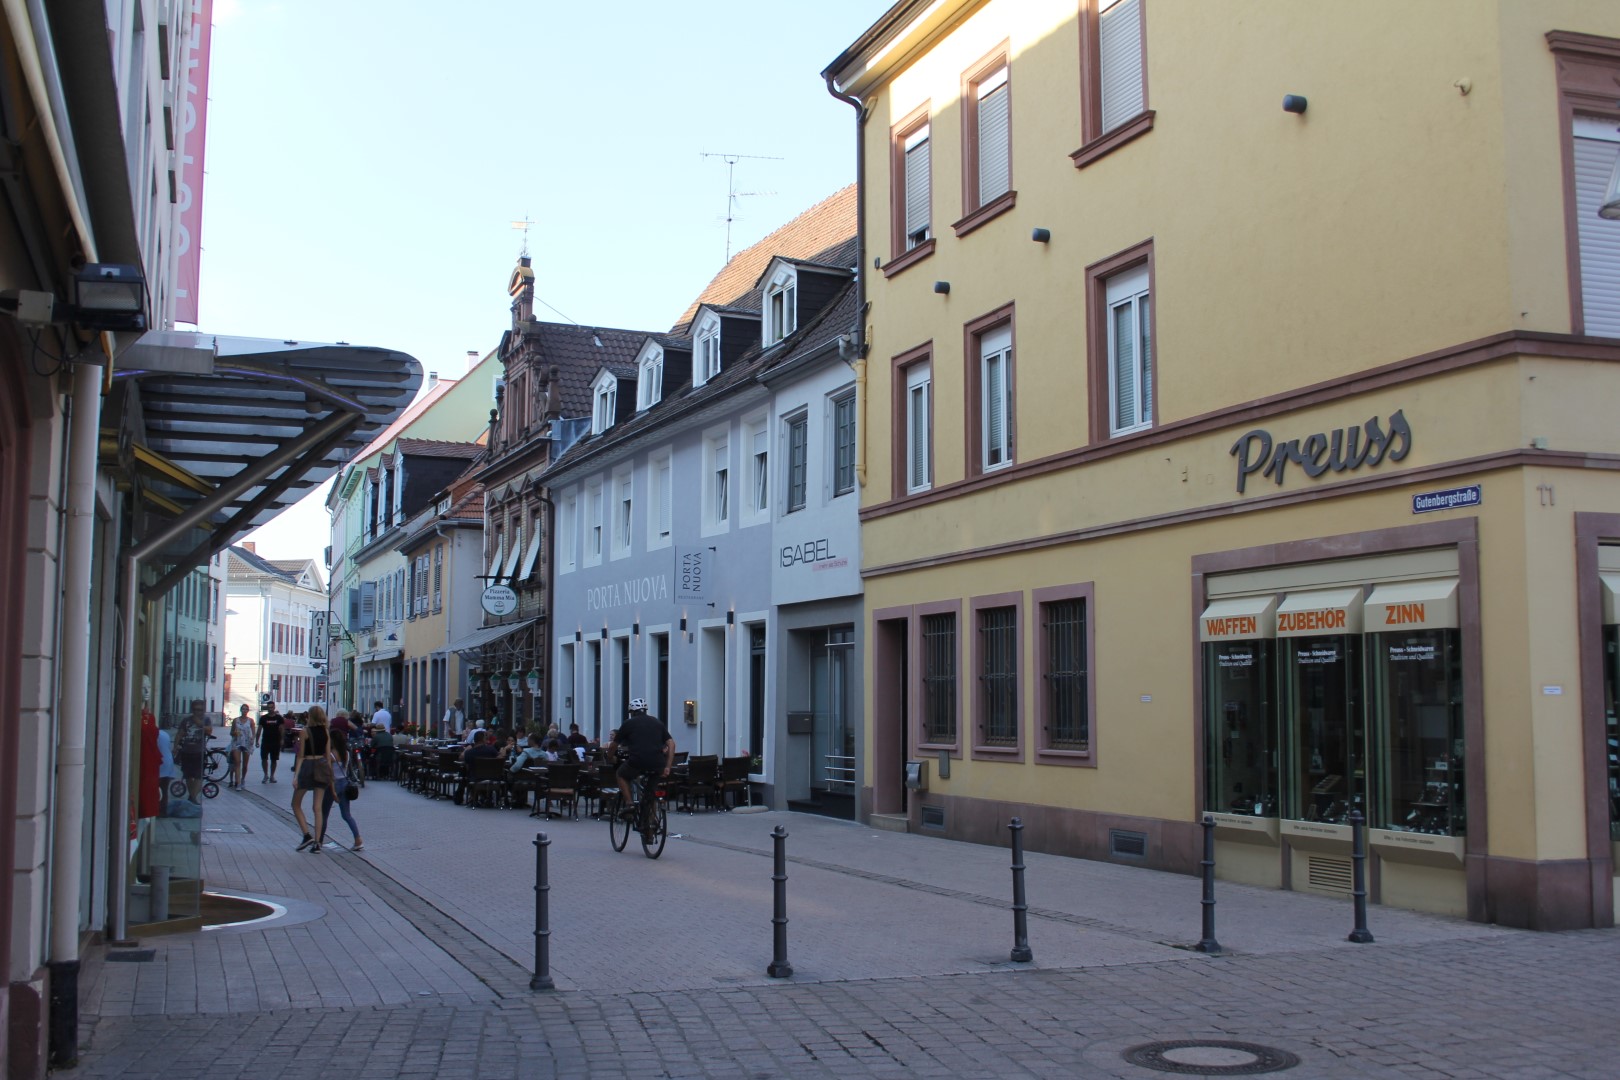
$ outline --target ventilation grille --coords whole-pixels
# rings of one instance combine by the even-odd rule
[[[1350,859],[1326,856],[1310,855],[1307,859],[1307,881],[1310,888],[1345,893],[1350,893],[1353,888],[1353,865]]]
[[[1111,829],[1109,834],[1110,838],[1110,856],[1137,859],[1145,858],[1147,853],[1147,835],[1141,832]]]
[[[932,805],[924,805],[921,809],[921,825],[925,828],[944,830],[945,826],[945,811],[942,806]]]

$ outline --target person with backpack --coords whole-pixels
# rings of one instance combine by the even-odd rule
[[[257,738],[260,752],[261,768],[261,783],[277,783],[275,775],[283,747],[286,722],[284,717],[278,712],[274,701],[265,702],[265,711],[259,721]]]

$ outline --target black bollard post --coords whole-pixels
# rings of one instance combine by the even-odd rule
[[[535,918],[535,973],[530,982],[530,990],[548,990],[556,988],[549,972],[549,912],[548,849],[550,842],[545,832],[539,832],[533,842],[537,851],[536,874],[534,890],[536,895]]]
[[[1019,817],[1013,817],[1010,824],[1012,856],[1014,931],[1014,945],[1010,955],[1011,962],[1027,963],[1033,961],[1032,952],[1028,943],[1027,910],[1024,876],[1023,850],[1021,835],[1024,827]]]
[[[777,825],[772,834],[774,845],[774,869],[773,960],[767,969],[767,976],[773,978],[790,978],[794,972],[787,958],[786,874],[785,841],[788,835],[784,827]]]
[[[1367,926],[1365,864],[1366,860],[1364,818],[1360,810],[1351,810],[1348,820],[1352,833],[1353,893],[1355,925],[1347,940],[1354,943],[1372,943],[1374,939]]]
[[[1201,862],[1202,880],[1202,935],[1196,949],[1210,955],[1219,955],[1223,951],[1215,936],[1215,916],[1214,875],[1215,864],[1214,849],[1214,838],[1215,822],[1212,815],[1205,814],[1201,823],[1203,830],[1203,858]]]

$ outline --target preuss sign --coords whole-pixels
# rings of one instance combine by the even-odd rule
[[[1382,424],[1375,415],[1361,425],[1277,442],[1265,429],[1254,429],[1237,440],[1229,452],[1238,462],[1236,486],[1238,493],[1244,493],[1247,479],[1257,471],[1281,487],[1288,464],[1295,464],[1309,477],[1318,477],[1330,471],[1341,472],[1380,465],[1384,460],[1401,461],[1409,454],[1412,446],[1412,432],[1402,410],[1397,410]]]

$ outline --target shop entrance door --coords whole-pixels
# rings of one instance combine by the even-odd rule
[[[822,647],[811,649],[811,709],[813,717],[809,787],[814,811],[830,816],[849,819],[854,817],[856,777],[855,733],[850,700],[850,673],[854,644],[853,626],[828,628]]]

